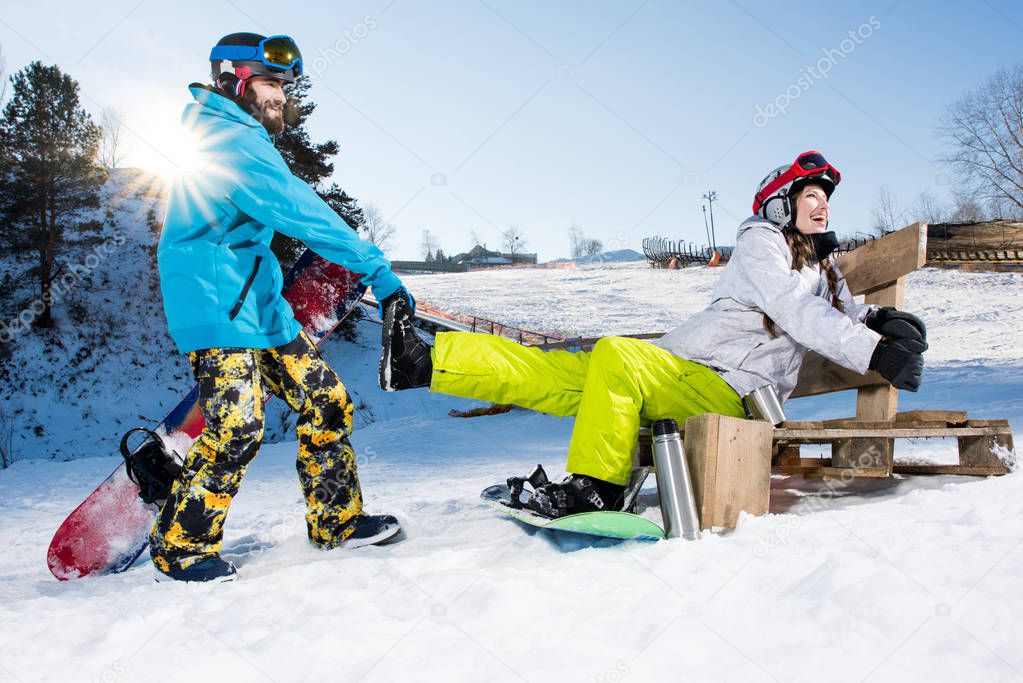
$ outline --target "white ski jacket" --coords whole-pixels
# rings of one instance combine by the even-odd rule
[[[881,336],[861,323],[873,306],[855,302],[840,272],[838,296],[845,306],[845,314],[833,308],[825,274],[817,263],[805,266],[798,272],[792,270],[792,256],[780,228],[755,215],[739,226],[735,250],[715,286],[711,303],[705,310],[690,318],[654,343],[675,355],[712,367],[741,397],[764,384],[772,384],[783,402],[792,394],[807,349],[811,349],[844,367],[859,373],[865,373],[874,350]],[[763,327],[764,313],[774,321],[779,336],[773,338]]]

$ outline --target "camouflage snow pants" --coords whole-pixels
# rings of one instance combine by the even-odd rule
[[[187,453],[181,477],[174,483],[150,536],[150,551],[155,564],[163,571],[184,567],[219,554],[227,511],[249,464],[257,454],[263,434],[265,396],[269,393],[284,399],[299,416],[296,428],[299,442],[297,469],[306,504],[307,533],[312,542],[327,549],[338,545],[351,534],[363,504],[356,468],[356,457],[348,439],[353,426],[353,406],[340,379],[324,361],[304,331],[293,342],[271,349],[214,348],[188,353],[199,390],[199,405],[206,426]]]

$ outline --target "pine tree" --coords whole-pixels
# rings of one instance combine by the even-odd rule
[[[336,141],[328,140],[322,143],[312,143],[305,126],[308,118],[315,111],[316,103],[306,101],[311,84],[306,76],[301,76],[295,82],[286,84],[284,90],[287,101],[284,114],[286,126],[283,132],[275,136],[274,143],[294,175],[314,187],[318,187],[321,181],[333,172],[333,163],[329,160],[338,154],[340,147]]]
[[[29,252],[37,259],[32,271],[38,280],[41,308],[33,323],[38,327],[52,327],[52,286],[59,266],[56,257],[64,246],[65,230],[95,230],[97,223],[77,220],[82,209],[99,207],[99,190],[106,178],[105,170],[96,162],[101,132],[80,104],[78,82],[55,66],[46,66],[36,60],[13,76],[11,97],[0,117],[0,210],[5,241],[12,252]]]
[[[362,209],[357,201],[334,182],[324,189],[321,183],[333,173],[334,165],[331,159],[339,153],[340,147],[335,139],[313,144],[306,128],[306,121],[316,108],[316,103],[307,100],[311,83],[307,76],[301,76],[295,82],[285,85],[284,89],[287,100],[284,116],[287,125],[281,134],[274,136],[274,144],[295,176],[312,186],[320,197],[357,233],[364,220]],[[290,267],[304,250],[300,242],[279,233],[274,238],[271,247],[285,268]]]

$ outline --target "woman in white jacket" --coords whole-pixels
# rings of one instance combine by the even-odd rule
[[[927,346],[925,326],[916,316],[893,309],[857,304],[829,256],[838,243],[833,232],[828,232],[829,199],[842,176],[818,152],[801,153],[793,164],[777,168],[761,182],[753,206],[754,215],[740,225],[734,252],[722,271],[708,307],[653,343],[616,336],[599,340],[591,352],[542,351],[487,334],[440,333],[431,350],[413,332],[410,310],[398,300],[385,310],[384,356],[381,361],[381,386],[389,391],[428,385],[432,391],[516,405],[556,415],[577,417],[568,452],[567,478],[536,489],[529,505],[545,515],[558,516],[591,510],[620,509],[641,421],[672,417],[680,422],[693,415],[710,411],[745,418],[741,397],[760,386],[771,384],[783,401],[791,394],[808,348],[859,374],[874,368],[899,389],[918,390]]]
[[[830,254],[838,244],[834,233],[827,231],[830,197],[842,176],[815,150],[801,154],[793,164],[779,167],[762,180],[753,203],[753,215],[739,226],[735,250],[716,284],[710,305],[654,343],[676,355],[713,367],[740,396],[768,383],[774,386],[783,402],[793,392],[806,350],[811,349],[846,368],[862,373],[874,368],[872,361],[877,350],[878,371],[899,388],[917,391],[922,370],[922,351],[926,349],[924,324],[913,315],[856,303]],[[910,356],[877,345],[882,336],[912,336],[920,343],[911,345]]]

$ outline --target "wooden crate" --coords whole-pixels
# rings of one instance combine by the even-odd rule
[[[769,456],[771,448],[772,428],[768,423],[714,414],[703,414],[687,418],[685,425],[684,444],[702,529],[709,529],[717,527],[734,528],[741,511],[754,515],[766,514],[769,507],[771,469]]]

